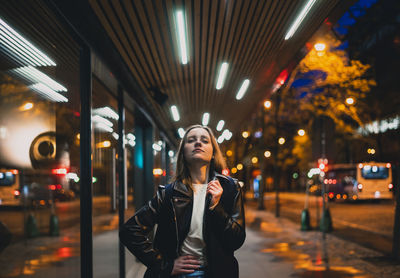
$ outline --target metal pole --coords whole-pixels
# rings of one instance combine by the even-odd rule
[[[81,114],[80,151],[80,157],[81,183],[80,190],[81,194],[80,199],[80,204],[81,246],[81,277],[89,278],[93,277],[93,252],[92,229],[92,162],[91,158],[92,152],[91,143],[92,139],[91,116],[92,83],[91,60],[91,51],[86,45],[82,45],[80,52],[80,87],[81,109]]]
[[[119,116],[118,123],[118,131],[119,135],[118,142],[118,171],[119,199],[119,228],[121,228],[124,223],[125,199],[125,189],[126,185],[125,172],[126,172],[125,165],[125,155],[124,136],[125,138],[124,130],[125,118],[123,89],[119,84],[118,89],[118,112]],[[120,278],[125,278],[125,248],[120,241],[119,244],[119,268]]]
[[[280,217],[280,209],[279,190],[280,168],[278,154],[280,148],[279,147],[278,138],[279,140],[279,111],[281,99],[281,94],[280,96],[281,91],[277,91],[276,94],[276,102],[275,117],[275,121],[276,131],[274,143],[275,148],[274,153],[275,160],[274,171],[274,176],[275,198],[275,205],[276,203],[275,215],[277,218]]]
[[[394,189],[396,198],[395,199],[395,217],[393,234],[393,238],[392,255],[395,260],[400,261],[400,191],[398,186],[400,185],[400,165],[397,163],[392,169],[393,173],[392,172],[392,177],[394,173],[398,180],[393,180],[393,184],[395,185]]]

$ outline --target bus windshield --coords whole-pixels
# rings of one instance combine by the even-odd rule
[[[375,166],[365,165],[361,170],[361,174],[364,179],[387,179],[389,175],[389,170],[387,167],[381,166]]]
[[[6,172],[0,171],[0,186],[10,186],[14,184],[15,180],[15,176],[12,172],[4,171]]]

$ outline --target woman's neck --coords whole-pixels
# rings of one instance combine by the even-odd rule
[[[193,184],[205,184],[207,183],[208,175],[208,165],[204,165],[200,167],[197,167],[189,168],[190,174],[192,181]]]

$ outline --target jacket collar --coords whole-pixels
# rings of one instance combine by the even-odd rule
[[[193,196],[193,192],[191,188],[187,185],[183,183],[180,181],[176,181],[174,184],[173,189],[189,197],[191,197]]]
[[[180,181],[176,181],[173,187],[174,189],[175,190],[189,197],[191,197],[193,196],[193,192],[192,188],[188,185],[185,184]],[[221,179],[225,179],[225,180],[229,181],[229,178],[226,176],[215,172],[215,177],[217,177],[221,182]]]

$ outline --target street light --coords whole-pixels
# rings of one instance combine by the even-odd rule
[[[256,157],[252,157],[252,159],[251,160],[253,164],[256,164],[258,162],[258,158]]]
[[[264,154],[265,157],[268,158],[271,156],[271,152],[269,151],[265,151]]]
[[[243,131],[242,136],[244,138],[248,138],[249,136],[249,132],[245,131]]]
[[[299,137],[300,136],[304,136],[305,134],[305,130],[303,129],[299,129],[298,132]]]
[[[355,98],[349,97],[347,98],[346,98],[345,102],[349,105],[350,105],[354,104],[355,100],[353,99]]]
[[[319,56],[323,56],[325,52],[326,46],[326,44],[322,43],[316,43],[314,46],[315,50],[317,51],[317,55]]]
[[[285,138],[281,137],[278,139],[278,143],[281,145],[283,145],[285,142]]]
[[[272,102],[270,100],[266,100],[264,103],[264,107],[267,109],[270,109],[272,105]]]
[[[322,43],[316,43],[314,46],[315,50],[319,52],[324,51],[326,47],[326,44]]]

